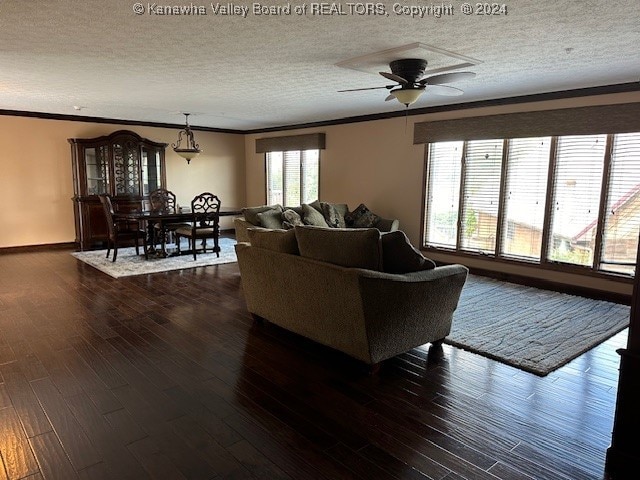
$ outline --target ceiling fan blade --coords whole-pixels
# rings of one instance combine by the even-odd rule
[[[458,96],[464,94],[463,90],[454,87],[443,85],[426,85],[426,92],[430,94],[445,96]]]
[[[401,84],[407,84],[408,82],[407,80],[399,76],[392,73],[384,72],[379,72],[382,76],[390,80],[397,82]]]
[[[450,83],[458,81],[466,80],[474,78],[477,75],[473,72],[454,72],[452,73],[447,73],[424,78],[417,82],[426,85],[438,85],[446,83]]]
[[[394,100],[396,97],[393,95],[389,95],[385,98],[385,102],[388,101]]]
[[[380,86],[382,87],[377,87],[359,88],[355,89],[339,90],[338,93],[346,92],[359,91],[369,90],[380,89],[390,89],[396,86]]]

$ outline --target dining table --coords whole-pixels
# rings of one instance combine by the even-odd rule
[[[176,210],[164,210],[160,211],[146,210],[136,210],[117,212],[113,215],[114,219],[119,221],[136,222],[140,224],[146,223],[148,253],[161,257],[167,257],[169,255],[165,248],[157,249],[155,247],[156,232],[155,225],[160,223],[160,230],[164,233],[164,225],[175,223],[190,223],[198,220],[199,216],[204,215],[211,217],[211,213],[201,214],[192,212],[189,208],[182,207]],[[220,217],[230,216],[233,217],[242,215],[242,208],[232,207],[221,207],[215,220],[217,224]],[[187,250],[181,253],[189,253]]]

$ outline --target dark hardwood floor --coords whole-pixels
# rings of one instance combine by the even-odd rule
[[[385,363],[378,375],[370,376],[348,358],[270,325],[255,326],[244,305],[236,263],[116,280],[76,260],[67,250],[0,254],[0,479],[277,479],[601,479],[612,426],[619,361],[614,349],[625,346],[626,330],[544,379],[446,345],[440,349],[419,348]]]

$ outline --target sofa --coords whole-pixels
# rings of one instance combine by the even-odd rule
[[[395,219],[386,219],[370,211],[363,203],[351,212],[346,204],[329,203],[317,201],[294,207],[284,207],[280,205],[266,205],[254,207],[247,207],[242,210],[243,216],[234,219],[235,232],[237,241],[242,242],[248,242],[248,228],[290,229],[297,225],[310,225],[335,228],[375,228],[384,232],[399,230],[399,221]]]
[[[249,242],[240,242],[235,246],[240,270],[243,290],[248,310],[258,321],[267,320],[283,328],[344,353],[376,369],[382,361],[426,343],[440,343],[450,332],[453,316],[469,271],[462,265],[437,266],[413,247],[402,231],[383,233],[376,229],[340,229],[309,226],[297,226],[290,230],[255,228],[248,229]]]

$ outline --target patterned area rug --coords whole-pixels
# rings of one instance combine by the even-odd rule
[[[213,253],[198,254],[195,262],[192,255],[183,255],[165,258],[159,258],[151,255],[146,261],[140,249],[141,255],[136,255],[134,247],[126,248],[119,248],[116,263],[112,262],[112,251],[108,260],[106,256],[106,250],[98,250],[72,253],[76,258],[115,278],[153,273],[235,262],[237,261],[234,247],[236,240],[227,238],[220,238],[219,243],[221,249],[219,258]]]
[[[518,285],[478,276],[470,275],[463,290],[459,305],[454,317],[452,331],[445,342],[542,376],[546,375],[627,327],[629,323],[630,307],[623,305]]]

